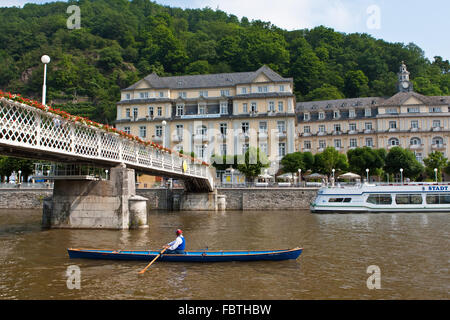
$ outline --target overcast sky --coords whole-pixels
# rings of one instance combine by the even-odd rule
[[[431,60],[438,54],[445,59],[450,59],[450,38],[448,34],[450,30],[450,1],[446,0],[305,0],[166,0],[156,0],[157,3],[172,6],[186,8],[202,8],[207,6],[213,9],[217,8],[240,18],[246,16],[250,20],[257,19],[270,22],[275,25],[284,29],[291,30],[305,28],[311,28],[321,25],[333,28],[337,31],[367,33],[390,42],[415,43],[425,51],[425,55]],[[22,6],[27,2],[40,3],[50,2],[47,0],[0,0],[0,6]]]

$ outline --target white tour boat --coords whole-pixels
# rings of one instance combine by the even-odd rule
[[[450,183],[420,183],[398,184],[370,184],[365,183],[357,185],[340,187],[339,185],[330,187],[321,187],[315,200],[311,203],[310,210],[314,213],[361,213],[384,212],[450,212]]]

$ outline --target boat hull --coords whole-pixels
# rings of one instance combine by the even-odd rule
[[[296,249],[264,251],[220,251],[216,252],[208,251],[187,251],[183,254],[162,254],[157,261],[178,262],[219,262],[242,261],[271,261],[294,260],[299,257],[303,249],[301,248],[294,248]],[[142,261],[151,261],[160,253],[156,251],[125,251],[86,249],[68,249],[68,254],[71,259],[92,259],[115,260]]]

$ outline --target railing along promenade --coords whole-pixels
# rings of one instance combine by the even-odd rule
[[[204,162],[162,147],[152,142],[144,141],[135,136],[130,135],[111,127],[97,123],[81,117],[73,116],[64,112],[15,95],[0,92],[0,154],[59,162],[80,162],[93,163],[107,167],[112,167],[123,163],[128,167],[151,174],[182,179],[188,184],[192,184],[194,189],[211,192],[214,188],[214,180],[208,164]]]

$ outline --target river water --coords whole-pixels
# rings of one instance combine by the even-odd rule
[[[253,299],[448,299],[450,290],[449,249],[450,215],[441,213],[423,214],[315,215],[305,211],[228,211],[224,213],[210,212],[153,212],[149,214],[149,229],[126,231],[40,229],[41,210],[3,211],[0,215],[0,299],[214,299],[224,300]],[[138,276],[138,271],[147,266],[145,262],[104,261],[69,259],[66,248],[71,247],[119,249],[159,249],[166,243],[175,239],[174,230],[183,228],[188,250],[203,249],[207,247],[211,250],[258,250],[285,249],[300,246],[305,250],[296,261],[266,262],[240,262],[203,264],[155,262],[144,275]],[[80,289],[68,289],[66,271],[69,266],[79,266],[81,273]],[[368,289],[367,281],[371,274],[367,273],[367,268],[373,265],[379,266],[381,289]]]

